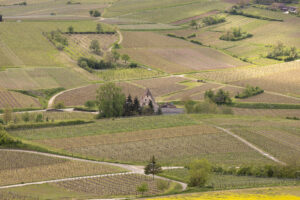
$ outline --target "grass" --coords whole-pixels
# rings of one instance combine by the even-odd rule
[[[243,62],[233,58],[216,50],[209,48],[190,43],[190,42],[166,36],[161,34],[150,32],[123,32],[124,38],[122,45],[124,48],[119,51],[122,53],[126,53],[135,61],[161,70],[169,73],[190,72],[203,70],[231,68],[232,67],[246,65]],[[144,39],[148,37],[148,41]],[[218,60],[214,59],[218,56]]]
[[[292,179],[287,179],[269,178],[265,178],[246,176],[224,175],[214,174],[214,172],[211,176],[210,180],[208,181],[207,186],[211,186],[213,190],[225,190],[232,189],[249,188],[275,186],[289,185],[293,185],[297,184],[297,181]],[[168,177],[169,178],[187,183],[189,182],[189,174],[187,169],[174,169],[172,170],[167,170],[163,171],[160,175],[164,177]]]
[[[149,78],[162,76],[165,75],[163,72],[153,69],[147,68],[148,69],[140,67],[138,68],[122,68],[116,69],[100,70],[96,72],[97,76],[101,79],[105,81],[109,81],[128,80],[132,80]]]
[[[61,87],[66,88],[70,88],[78,86],[87,84],[88,82],[87,78],[83,75],[70,68],[54,67],[41,67],[39,68],[17,68],[9,69],[0,72],[0,86],[4,88],[12,89],[17,90],[33,90],[49,88],[57,88]],[[65,76],[66,73],[69,76]]]
[[[145,130],[170,127],[192,125],[199,123],[190,119],[188,115],[175,115],[173,116],[147,116],[143,117],[123,118],[109,119],[97,120],[96,123],[91,124],[87,125],[81,125],[70,127],[65,127],[47,128],[31,130],[11,132],[11,134],[17,137],[28,140],[37,140],[59,138],[66,138],[83,136],[109,134],[123,132],[128,132],[141,130]]]
[[[10,66],[42,66],[46,67],[53,66],[64,66],[62,59],[63,59],[56,48],[49,42],[45,36],[43,36],[42,32],[48,32],[59,29],[63,31],[67,31],[68,26],[73,26],[75,31],[96,31],[96,27],[97,23],[92,21],[79,21],[53,22],[49,21],[43,22],[6,22],[1,25],[0,29],[1,33],[0,48],[3,51],[8,52],[6,57],[14,64]],[[113,28],[108,25],[103,25],[103,30],[110,30]],[[0,60],[0,66],[8,66],[5,64],[9,61],[5,61]]]
[[[285,118],[288,117],[300,117],[300,113],[298,109],[256,109],[238,108],[233,108],[234,113],[235,115],[254,116],[261,116],[280,117]]]
[[[46,156],[29,153],[18,152],[0,151],[1,156],[0,185],[20,184],[21,183],[47,180],[63,178],[79,176],[112,173],[116,173],[124,171],[124,170],[118,168],[105,165],[88,163],[77,161],[72,161],[59,158],[55,158]]]

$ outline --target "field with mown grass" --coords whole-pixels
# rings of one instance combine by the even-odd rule
[[[92,175],[96,175],[112,173],[124,172],[124,169],[119,168],[106,165],[90,163],[83,162],[79,161],[75,161],[52,157],[30,153],[20,152],[2,151],[1,149],[0,154],[0,158],[1,162],[0,167],[0,185],[5,185],[18,184],[26,182],[32,182],[72,177]]]

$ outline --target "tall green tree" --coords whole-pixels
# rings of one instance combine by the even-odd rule
[[[126,54],[123,54],[121,57],[121,58],[125,63],[125,64],[129,61],[130,57]]]
[[[203,159],[201,160],[196,160],[192,162],[191,163],[189,167],[189,174],[190,178],[189,182],[189,186],[195,187],[196,186],[200,186],[200,187],[204,186],[209,179],[211,171],[211,165],[207,160]]]
[[[148,174],[152,174],[153,176],[153,180],[154,178],[154,176],[157,174],[161,173],[162,171],[161,165],[157,163],[156,158],[155,160],[155,156],[152,156],[149,163],[145,166],[144,170],[145,174],[150,175]]]
[[[69,26],[68,28],[68,32],[71,34],[72,33],[74,33],[74,27],[73,26]]]
[[[119,117],[123,115],[124,109],[123,107],[126,100],[126,98],[124,94],[123,95],[122,90],[119,86],[118,88],[114,83],[106,83],[99,88],[97,92],[97,99],[99,107],[99,117],[103,117],[107,118],[114,117]]]
[[[99,33],[103,32],[103,30],[101,24],[97,24],[96,29],[97,33]]]
[[[99,40],[92,40],[89,49],[90,47],[90,51],[91,50],[97,54],[101,53],[100,52],[100,45],[98,41]]]

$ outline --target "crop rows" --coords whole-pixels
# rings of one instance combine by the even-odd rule
[[[40,181],[52,179],[66,178],[69,177],[90,175],[122,172],[122,169],[117,168],[109,166],[98,164],[86,163],[78,161],[72,161],[59,158],[54,158],[35,154],[18,152],[0,151],[0,185],[19,184],[17,183]]]
[[[59,186],[72,191],[87,193],[92,194],[96,194],[102,197],[114,196],[133,195],[138,195],[136,188],[143,183],[146,183],[148,186],[148,191],[144,194],[148,195],[152,195],[157,194],[161,192],[157,187],[157,181],[152,179],[152,177],[136,174],[130,174],[126,175],[119,175],[94,178],[77,180],[60,182],[55,184]]]
[[[32,97],[24,95],[19,93],[6,91],[7,90],[1,90],[0,88],[0,108],[10,107],[15,108],[21,108],[36,107],[40,107],[40,104],[38,100]]]

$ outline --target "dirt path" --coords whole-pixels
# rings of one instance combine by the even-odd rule
[[[261,149],[257,147],[251,143],[241,137],[226,129],[218,126],[213,126],[216,128],[223,131],[224,132],[232,136],[233,137],[234,137],[240,141],[245,144],[249,147],[256,151],[265,157],[267,157],[267,158],[272,160],[277,163],[282,165],[286,165],[287,164],[283,162],[271,155],[267,153]]]
[[[123,41],[123,37],[122,33],[118,30],[117,29],[117,33],[119,36],[119,41],[117,43],[119,46]],[[111,52],[113,48],[113,46],[111,46],[108,50],[108,52]]]
[[[7,149],[0,149],[0,151],[4,151],[19,152],[35,154],[51,157],[65,159],[76,161],[86,162],[88,163],[101,164],[108,165],[125,169],[126,170],[130,172],[111,174],[99,175],[89,176],[85,176],[72,178],[68,178],[52,180],[35,182],[30,183],[18,184],[6,186],[1,186],[0,189],[10,188],[15,187],[19,187],[23,186],[41,184],[46,183],[61,182],[63,181],[74,180],[92,178],[98,177],[113,176],[128,174],[144,174],[144,171],[143,166],[132,165],[115,163],[97,161],[89,160],[67,156],[58,155],[49,153],[38,152],[34,151],[23,150]],[[187,187],[187,185],[188,184],[158,176],[155,176],[155,178],[171,181],[180,184],[184,191]],[[163,167],[162,169],[164,170],[169,169],[173,169],[184,168],[182,167]]]

